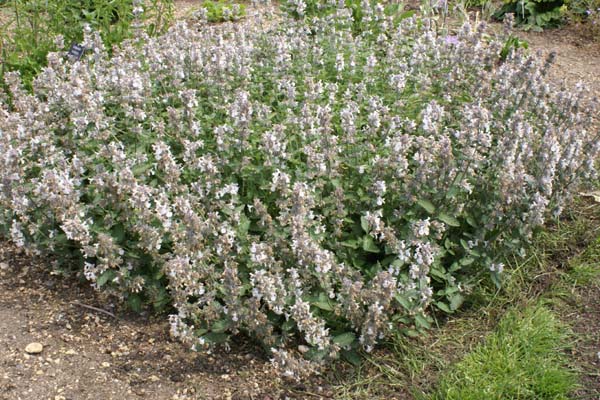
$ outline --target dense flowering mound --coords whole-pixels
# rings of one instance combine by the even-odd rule
[[[438,35],[429,20],[399,19],[385,16],[381,7],[363,9],[360,34],[345,8],[310,24],[285,20],[279,28],[266,32],[259,26],[221,25],[194,30],[179,24],[163,37],[129,42],[109,59],[98,38],[88,37],[85,44],[93,50],[86,60],[70,64],[59,54],[50,54],[49,65],[36,80],[32,96],[20,89],[18,76],[7,74],[11,91],[0,111],[0,220],[15,243],[62,255],[79,255],[83,274],[97,286],[121,295],[134,307],[147,302],[159,307],[171,301],[177,313],[170,317],[172,332],[196,349],[227,341],[230,334],[246,332],[271,348],[274,359],[290,375],[309,361],[343,354],[350,359],[359,345],[368,351],[391,332],[411,333],[428,325],[428,306],[450,313],[462,304],[464,294],[484,275],[497,280],[506,251],[515,251],[549,213],[559,215],[574,187],[595,176],[594,164],[600,144],[587,129],[592,113],[581,104],[581,88],[554,92],[543,79],[550,62],[508,49],[485,35],[483,27],[466,26],[455,36]]]

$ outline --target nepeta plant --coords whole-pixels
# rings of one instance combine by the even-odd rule
[[[194,30],[180,23],[163,36],[128,42],[109,57],[98,34],[87,33],[85,44],[94,50],[83,62],[68,63],[60,53],[51,53],[31,95],[23,90],[17,73],[6,74],[12,101],[0,111],[0,222],[15,243],[42,251],[79,254],[83,273],[97,287],[114,292],[134,306],[149,302],[159,307],[170,299],[176,311],[170,318],[172,333],[198,351],[226,341],[232,333],[245,332],[263,342],[285,374],[293,375],[320,360],[341,355],[351,358],[358,347],[371,351],[378,341],[395,332],[411,333],[430,324],[426,313],[433,307],[449,313],[458,308],[471,287],[486,275],[498,281],[504,254],[522,250],[523,243],[548,215],[559,215],[576,187],[597,176],[594,166],[600,149],[599,135],[588,130],[594,109],[583,101],[584,87],[554,90],[543,79],[551,63],[485,36],[483,26],[465,25],[456,36],[438,35],[429,20],[406,19],[399,24],[379,6],[363,8],[363,32],[356,34],[352,11],[344,7],[310,23],[285,19],[280,27],[264,33],[259,24],[223,24]]]

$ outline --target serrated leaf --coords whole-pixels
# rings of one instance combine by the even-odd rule
[[[315,361],[319,361],[323,359],[328,354],[328,350],[320,350],[317,348],[312,348],[307,352],[305,353],[304,357],[310,360]]]
[[[360,246],[359,241],[355,240],[348,240],[340,243],[342,246],[347,247],[354,249],[358,249]]]
[[[207,342],[215,344],[220,344],[224,343],[228,340],[229,336],[228,334],[219,332],[211,332],[203,336],[203,337]]]
[[[394,296],[397,302],[408,311],[412,310],[412,306],[408,300],[403,297],[402,296],[400,293],[396,293]]]
[[[422,328],[429,329],[431,328],[431,325],[427,318],[423,315],[422,314],[418,314],[416,315],[415,316],[415,322],[417,326]]]
[[[464,301],[464,297],[461,294],[457,293],[450,298],[450,307],[452,310],[456,310],[462,305]]]
[[[346,332],[341,334],[334,337],[333,338],[333,343],[337,344],[340,346],[345,347],[351,345],[356,339],[356,335],[352,332]]]
[[[320,309],[327,311],[333,311],[333,306],[331,302],[324,293],[321,293],[317,299],[311,302],[311,304],[319,308]]]
[[[363,244],[362,246],[363,250],[368,252],[375,253],[379,253],[380,251],[379,247],[376,244],[371,236],[367,235],[366,234],[363,238]]]
[[[362,216],[361,217],[360,219],[361,227],[365,233],[369,233],[369,225],[367,220],[366,217]]]
[[[222,333],[226,331],[229,326],[229,322],[225,320],[221,320],[217,321],[211,325],[211,331],[215,333]]]
[[[362,358],[357,351],[353,350],[341,350],[341,355],[344,360],[357,367],[360,366],[361,362],[362,362]]]
[[[446,303],[439,301],[441,302],[436,302],[435,304],[437,308],[449,314],[450,314],[453,312],[451,308]]]
[[[473,264],[473,263],[475,260],[475,259],[471,257],[467,257],[460,260],[460,264],[463,266],[467,266]]]
[[[107,282],[112,281],[115,277],[116,275],[114,271],[115,270],[110,270],[110,269],[105,271],[100,275],[96,281],[97,286],[100,287],[104,286]]]
[[[460,226],[460,222],[453,216],[444,213],[440,213],[437,218],[448,225],[454,227],[458,227]]]
[[[417,204],[430,214],[433,214],[435,211],[435,206],[430,201],[425,199],[422,199],[417,201]]]

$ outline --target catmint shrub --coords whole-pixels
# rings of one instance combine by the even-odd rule
[[[584,101],[585,87],[553,88],[544,77],[552,62],[485,35],[485,27],[466,25],[450,40],[426,19],[406,18],[399,23],[377,6],[362,11],[371,18],[367,29],[357,36],[351,10],[343,6],[319,20],[286,20],[267,31],[257,23],[207,25],[197,30],[180,23],[163,36],[128,42],[109,56],[98,34],[87,33],[84,42],[93,52],[80,62],[68,63],[61,53],[50,53],[47,66],[34,81],[32,94],[23,89],[17,73],[5,75],[12,101],[0,108],[0,224],[17,245],[49,253],[67,248],[81,257],[80,272],[96,286],[124,298],[133,307],[170,303],[175,311],[169,318],[172,334],[196,350],[209,349],[241,331],[263,342],[284,375],[295,375],[333,357],[356,360],[356,349],[371,351],[378,342],[396,332],[412,335],[429,326],[431,309],[452,313],[482,277],[500,282],[505,254],[520,253],[534,229],[568,206],[573,192],[597,176],[598,132],[591,129],[594,103]]]

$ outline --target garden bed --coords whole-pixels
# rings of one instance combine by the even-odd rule
[[[273,379],[277,375],[266,362],[270,356],[263,353],[257,346],[236,336],[230,344],[234,348],[231,354],[224,355],[222,347],[213,354],[195,356],[166,336],[166,323],[146,320],[141,320],[137,317],[129,317],[119,310],[107,309],[112,302],[106,298],[101,298],[72,281],[66,281],[53,278],[47,279],[40,271],[46,267],[40,259],[31,261],[21,257],[12,249],[8,247],[3,256],[2,274],[7,275],[2,284],[4,288],[19,288],[10,290],[11,295],[3,298],[2,311],[6,324],[4,328],[6,345],[10,350],[6,360],[1,360],[8,368],[0,387],[7,393],[20,393],[26,398],[34,398],[38,394],[32,391],[22,393],[24,389],[23,385],[35,381],[40,383],[40,387],[56,392],[55,397],[74,398],[94,398],[99,393],[94,393],[94,388],[106,397],[149,396],[149,389],[155,388],[157,398],[169,398],[166,396],[185,398],[209,398],[228,397],[270,399],[280,395],[295,396],[302,398],[308,396],[327,397],[335,395],[337,389],[332,388],[332,382],[339,384],[339,376],[313,376],[309,381],[299,384],[280,377]],[[183,339],[191,340],[182,321],[191,316],[182,310],[186,301],[195,301],[195,294],[186,294],[186,286],[191,285],[189,281],[181,283],[175,280],[171,284],[171,288],[175,288],[175,294],[178,300],[176,306],[180,308],[180,318],[171,323],[170,330],[183,335]],[[315,349],[322,351],[324,347],[336,353],[340,347],[329,349],[328,336],[318,329],[311,330],[310,326],[315,320],[309,320],[310,324],[302,319],[294,316],[301,332],[307,332],[311,335],[302,338]],[[431,202],[422,200],[408,202],[408,206],[415,206],[408,215],[422,215],[423,219],[415,219],[409,222],[422,226],[414,235],[418,238],[429,235],[428,225],[429,217],[425,219],[426,213],[432,214],[436,208]],[[381,229],[375,222],[365,218],[366,223],[360,218],[360,227],[368,234],[362,237],[364,233],[359,229],[362,247],[365,252],[378,254],[384,252],[372,238],[378,238],[377,230]],[[233,325],[230,320],[222,329],[223,322],[213,320],[214,326],[210,325],[205,329],[200,329],[201,343],[205,340],[221,340],[224,330]],[[86,275],[97,282],[99,286],[114,282],[129,285],[129,282],[119,282],[115,274],[105,274],[107,268],[95,271],[93,266],[86,270]],[[332,318],[333,307],[327,297],[320,299],[326,293],[320,293],[318,298],[310,299],[312,306],[320,309],[314,314],[327,318]],[[332,341],[349,350],[351,345],[356,350],[355,334],[348,332],[338,334]],[[407,298],[399,300],[402,306],[410,310],[411,317],[419,313],[420,308],[414,306],[416,301],[413,294],[406,292]],[[45,348],[42,352],[42,356],[24,354],[23,350],[29,341],[41,342]],[[108,233],[120,242],[124,242],[124,226],[110,222]],[[279,181],[274,180],[271,191],[279,190],[284,197],[288,196],[284,176],[273,173],[274,179],[276,175],[280,177]],[[60,381],[73,373],[87,369],[89,373],[81,375],[80,379],[86,386]],[[363,325],[360,342],[369,344],[365,348],[369,350],[374,335],[367,326]],[[440,214],[437,218],[452,227],[458,227],[461,223],[458,219],[446,214]],[[348,311],[347,318],[356,318],[356,323],[352,322],[352,328],[357,329],[357,324],[366,324],[370,317],[368,313],[366,318],[361,314],[352,314]],[[590,76],[595,76],[594,71],[598,63],[586,65],[578,58],[573,58],[568,62],[581,66],[582,71],[590,71],[584,68],[591,68]],[[260,326],[253,326],[251,317],[245,323],[244,329],[251,327],[263,339],[268,341],[273,340],[268,334],[261,333]],[[250,273],[250,283],[257,286],[269,284],[268,279]],[[385,183],[372,193],[380,197],[376,200],[377,206],[384,205]],[[281,248],[297,257],[302,265],[307,255],[299,252],[294,247],[290,250],[280,243]],[[267,302],[277,315],[278,307],[288,307],[294,312],[299,312],[297,306],[291,307],[287,304],[277,305],[275,298]],[[160,161],[169,185],[174,184],[169,179],[169,159]],[[39,297],[43,302],[41,307],[30,305],[19,295],[29,299]],[[328,369],[325,375],[335,374],[347,369],[348,365],[339,362],[337,370]],[[227,185],[224,194],[216,194],[216,199],[229,195],[237,195],[237,189],[233,192],[232,186]],[[243,111],[244,103],[226,110],[235,114],[237,119]],[[106,265],[114,266],[110,250],[105,254],[99,253],[98,259],[107,258]],[[133,308],[139,308],[139,296],[129,295],[129,305]],[[301,204],[292,205],[295,200],[289,199],[290,204],[278,203],[278,207],[287,208],[306,207]],[[181,268],[180,259],[175,258],[167,267],[176,272],[177,268]],[[302,184],[294,187],[300,197],[306,196],[311,201],[310,195],[302,190]],[[424,317],[416,315],[417,325],[425,326],[429,324]],[[317,320],[317,324],[337,324],[336,318],[329,320]],[[448,304],[437,302],[436,306],[441,310],[451,311]],[[159,146],[154,149],[157,159],[164,153],[165,149]],[[56,291],[56,286],[65,286],[61,296],[50,294]],[[318,245],[316,239],[308,239],[312,252]],[[318,250],[319,257],[327,257],[329,250]],[[223,298],[227,302],[231,302],[231,307],[235,307],[237,299]],[[351,236],[347,246],[353,249],[355,236]],[[163,306],[159,291],[154,303]],[[395,396],[402,398],[409,396],[409,392],[403,393],[396,392]],[[264,262],[262,256],[255,255],[256,260],[252,259],[254,263]],[[215,390],[215,385],[227,386],[227,390],[219,391]],[[166,219],[161,221],[168,231],[171,222]],[[141,253],[136,255],[135,250],[133,254],[127,252],[127,257],[139,258]],[[18,230],[13,223],[13,237],[18,238]],[[410,328],[411,320],[405,318],[402,323]],[[158,252],[152,256],[158,261],[162,257]],[[59,384],[54,388],[43,387],[46,384],[55,384]],[[243,129],[244,119],[235,122]],[[490,264],[490,269],[494,272],[498,264]],[[372,298],[370,292],[362,295],[366,299]],[[327,272],[330,265],[324,263],[323,270]],[[383,328],[382,324],[376,321],[376,329]],[[575,68],[569,68],[570,74],[577,73]],[[247,221],[246,232],[242,232],[242,236],[246,235],[250,221]],[[450,305],[455,308],[454,301],[449,297]],[[559,64],[565,57],[559,53]],[[409,329],[405,332],[411,335],[416,332]],[[274,323],[277,330],[282,320]],[[277,320],[271,315],[268,323]],[[237,208],[229,213],[241,213]],[[592,80],[590,84],[594,87],[598,83]],[[143,275],[142,283],[150,277]],[[464,265],[470,265],[473,261],[467,260]],[[225,264],[236,261],[232,257]],[[218,249],[222,245],[221,241],[216,243]],[[241,217],[248,219],[249,215],[242,214]],[[436,128],[426,128],[436,133]],[[473,246],[464,244],[466,250]],[[75,231],[71,230],[71,236],[75,237]],[[428,292],[422,287],[422,295]],[[224,308],[223,313],[228,315],[228,310]],[[369,61],[365,67],[372,68]],[[82,239],[83,246],[89,243]],[[173,235],[177,235],[176,231],[169,231]],[[33,390],[39,386],[28,386]],[[36,264],[28,269],[29,263]],[[307,286],[308,290],[313,290],[312,286]],[[307,227],[313,222],[304,223]],[[293,326],[284,329],[297,329]],[[190,93],[182,92],[184,97]],[[257,208],[261,204],[254,202]],[[450,282],[449,276],[443,276]],[[98,387],[104,386],[104,392]],[[555,80],[558,75],[551,75]],[[248,312],[241,307],[240,311]],[[300,237],[296,235],[294,242]],[[265,280],[261,284],[259,278]],[[302,304],[303,299],[296,302]],[[371,114],[368,120],[371,124]],[[319,207],[325,207],[325,202]],[[260,232],[254,227],[254,232]],[[177,295],[177,289],[182,292]],[[150,251],[151,247],[144,246]],[[58,386],[63,389],[60,393]],[[430,106],[435,109],[436,104]],[[349,216],[356,219],[356,215]],[[448,250],[454,248],[449,245]],[[347,254],[340,250],[340,254]],[[135,289],[131,293],[138,293]],[[384,262],[383,255],[380,261]],[[234,279],[232,284],[237,285]],[[189,104],[194,103],[188,99]],[[473,227],[474,223],[468,222]],[[330,298],[335,298],[333,293]],[[299,223],[297,219],[293,223]],[[5,271],[11,271],[10,275]],[[19,274],[13,274],[17,270]],[[592,303],[591,307],[597,307]],[[444,267],[450,268],[449,264]],[[299,300],[301,295],[297,294]]]

